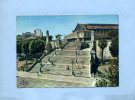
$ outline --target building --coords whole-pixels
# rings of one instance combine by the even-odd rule
[[[91,40],[93,36],[91,35],[94,35],[95,39],[98,40],[100,38],[110,39],[112,37],[109,37],[108,32],[111,30],[118,30],[118,24],[77,24],[77,25],[73,31],[69,35],[65,36],[65,40],[69,41],[68,42],[77,40],[78,37],[79,39],[79,40],[83,42],[87,42],[91,41]],[[93,33],[95,34],[92,34]]]
[[[35,30],[34,31],[34,37],[42,37],[43,35],[43,33],[41,29],[37,29]]]
[[[22,38],[27,39],[25,38],[29,39],[34,37],[33,34],[34,33],[28,32],[24,32],[26,33],[22,33]]]
[[[64,38],[67,42],[71,42],[79,40],[80,41],[82,42],[80,43],[86,43],[90,45],[91,42],[94,41],[96,46],[95,45],[96,53],[97,57],[100,58],[101,58],[101,50],[98,46],[99,39],[106,39],[107,43],[107,47],[104,50],[104,59],[111,59],[112,57],[109,50],[109,47],[111,43],[111,38],[113,37],[110,37],[108,33],[110,32],[108,31],[114,30],[118,30],[118,24],[77,24],[77,26],[75,28],[72,32],[73,33],[71,33],[64,37]]]
[[[22,39],[22,35],[17,35],[17,40]]]
[[[38,29],[34,30],[34,33],[30,32],[26,32],[21,34],[23,35],[19,35],[18,34],[17,39],[33,39],[37,37],[42,37],[43,35],[43,33],[41,29]]]

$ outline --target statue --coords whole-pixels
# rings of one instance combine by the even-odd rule
[[[47,29],[46,34],[46,47],[47,53],[51,52],[52,50],[51,44],[49,38],[49,31]]]

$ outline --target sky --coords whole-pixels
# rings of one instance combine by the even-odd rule
[[[116,15],[60,15],[62,16],[58,15],[50,15],[46,16],[17,16],[16,19],[17,34],[21,34],[25,32],[31,32],[33,33],[35,29],[40,29],[42,30],[44,35],[45,35],[47,29],[48,30],[49,30],[50,35],[62,34],[63,36],[68,34],[72,32],[72,30],[74,30],[77,24],[77,23],[84,24],[92,23],[101,24],[118,24],[118,16]]]

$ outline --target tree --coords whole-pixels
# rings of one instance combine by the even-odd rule
[[[42,36],[44,37],[41,37],[41,41],[42,40],[46,41],[46,36]]]
[[[36,50],[35,48],[35,53],[43,53],[43,52],[45,49],[45,44],[43,40],[39,39],[37,40],[35,40],[35,46]]]
[[[107,45],[107,44],[106,40],[100,39],[98,43],[98,45],[101,49],[101,55],[102,53],[101,60],[101,64],[103,64],[103,53],[104,49]]]
[[[56,37],[56,39],[60,40],[62,35],[60,34],[58,34],[54,37]]]
[[[30,41],[29,48],[29,50],[31,55],[35,54],[36,46],[35,45],[35,41],[34,40]]]
[[[28,40],[24,41],[22,41],[22,43],[21,48],[23,53],[27,55],[25,57],[26,61],[26,66],[27,64],[27,56],[29,52],[29,45],[30,41]]]
[[[42,54],[45,49],[45,45],[44,41],[40,40],[38,41],[40,41],[39,44],[40,51]]]
[[[113,38],[114,37],[118,37],[118,30],[112,30],[110,31],[109,31],[108,35]]]
[[[41,41],[42,40],[46,41],[46,36],[42,36],[44,37],[41,37]],[[52,42],[53,37],[51,34],[49,37],[50,42],[51,40]]]
[[[118,51],[119,53],[118,44],[118,36],[114,36],[116,37],[113,37],[111,45],[109,48],[110,51],[112,56],[114,57],[118,57]]]
[[[27,55],[28,55],[29,51],[29,42],[31,41],[26,40],[28,41],[23,41],[21,47],[23,53]]]
[[[17,54],[21,54],[22,52],[21,48],[22,42],[23,41],[17,41]]]
[[[52,42],[53,37],[51,34],[49,37],[50,42],[51,40]]]
[[[119,73],[118,64],[115,65],[111,65],[109,68],[108,72],[101,75],[101,79],[96,82],[96,86],[99,87],[103,86],[102,87],[110,86],[115,87],[119,85]]]
[[[61,47],[61,36],[63,35],[60,34],[58,34],[55,36],[57,40],[57,44],[60,49]]]

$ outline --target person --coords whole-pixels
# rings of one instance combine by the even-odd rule
[[[66,70],[70,70],[69,65],[67,65]]]
[[[21,66],[21,68],[24,72],[25,71],[24,66]]]
[[[50,62],[50,58],[48,58],[48,62]]]
[[[73,67],[74,60],[72,58],[72,65]]]
[[[76,63],[79,63],[77,61],[77,57],[76,59]]]
[[[75,73],[73,69],[72,71],[72,75],[75,76]]]
[[[53,66],[53,61],[51,61],[51,62]]]
[[[75,54],[77,55],[77,49]]]
[[[42,70],[42,66],[40,66],[40,73],[44,72]]]

